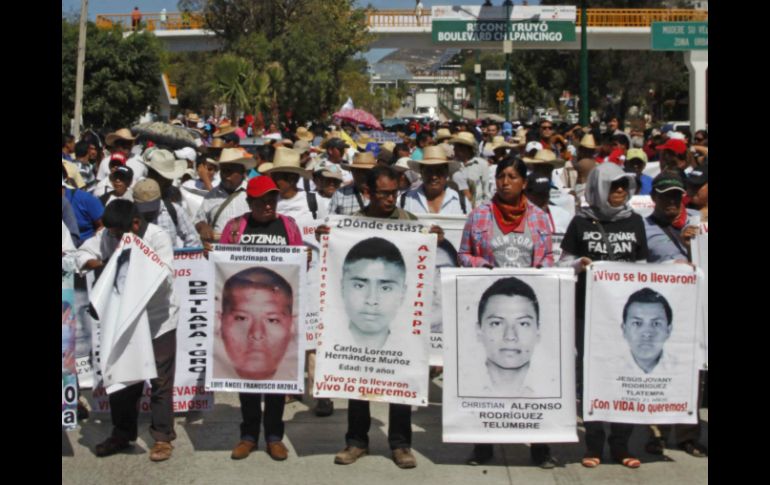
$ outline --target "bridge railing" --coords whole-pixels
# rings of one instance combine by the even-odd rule
[[[708,21],[708,12],[703,10],[683,9],[608,9],[588,8],[587,13],[587,26],[592,27],[649,27],[654,21]],[[418,17],[413,9],[387,10],[371,12],[367,18],[367,27],[372,28],[409,27],[420,27],[431,26],[431,10],[425,8]],[[166,14],[166,21],[162,22],[160,13],[143,13],[139,30],[183,30],[204,28],[204,18],[200,12],[185,13],[171,12]],[[131,13],[127,14],[105,14],[97,15],[96,20],[97,27],[108,29],[118,25],[125,31],[132,30]],[[580,26],[581,11],[577,8],[576,25]]]

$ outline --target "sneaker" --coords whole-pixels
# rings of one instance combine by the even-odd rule
[[[231,458],[235,460],[243,459],[249,456],[250,452],[257,449],[257,443],[249,440],[241,440],[235,447],[232,451]]]
[[[172,454],[173,447],[170,442],[160,441],[156,441],[156,442],[151,451],[149,456],[150,460],[156,462],[168,460]]]
[[[104,457],[112,455],[130,447],[130,441],[112,436],[111,436],[95,447],[95,454],[99,457]]]
[[[698,443],[693,440],[689,440],[679,444],[679,448],[683,450],[690,455],[696,457],[707,457],[707,449],[702,444]]]
[[[316,401],[316,405],[314,411],[316,416],[322,417],[326,417],[332,415],[334,410],[334,405],[331,399],[325,398],[321,398]]]
[[[280,441],[273,442],[267,443],[267,449],[266,451],[270,457],[277,461],[282,461],[287,459],[288,455],[288,450],[286,446]]]
[[[416,459],[413,454],[409,448],[400,448],[393,450],[392,455],[393,460],[399,468],[405,469],[414,468],[417,466]]]
[[[367,448],[360,448],[352,446],[349,446],[344,449],[335,455],[334,463],[337,464],[346,465],[354,463],[358,459],[369,453]]]
[[[475,444],[471,455],[466,462],[468,465],[475,466],[481,465],[486,463],[490,461],[494,456],[493,451],[493,445],[489,444]]]

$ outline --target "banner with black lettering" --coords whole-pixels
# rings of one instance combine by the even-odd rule
[[[697,316],[702,280],[691,266],[683,264],[650,264],[640,265],[628,263],[599,262],[591,265],[587,272],[586,287],[583,420],[647,424],[697,423],[698,414],[698,327]]]
[[[304,392],[304,309],[307,292],[306,280],[307,252],[305,246],[215,245],[214,251],[208,254],[215,266],[216,327],[208,342],[208,355],[213,356],[206,368],[206,389],[214,391],[285,394],[300,394]]]
[[[295,219],[301,232],[303,241],[307,247],[311,249],[312,254],[312,258],[307,270],[307,295],[318,295],[319,288],[320,268],[320,244],[315,238],[315,228],[322,222],[311,219],[303,220],[301,217],[299,221]],[[317,297],[311,297],[306,299],[304,310],[304,339],[301,339],[304,343],[305,350],[312,350],[316,348],[317,328],[316,328],[319,318],[319,306]]]
[[[421,222],[425,223],[427,230],[433,225],[439,226],[444,232],[444,241],[437,246],[433,291],[433,300],[429,317],[430,323],[430,346],[429,363],[433,366],[443,366],[443,337],[441,283],[441,272],[443,268],[458,267],[457,255],[462,237],[462,232],[468,216],[462,215],[415,214]]]
[[[209,361],[207,350],[207,337],[214,327],[214,309],[213,290],[214,286],[213,267],[205,257],[202,248],[176,249],[174,255],[174,288],[179,306],[179,317],[176,337],[177,341],[175,371],[173,391],[173,408],[175,413],[190,411],[211,411],[214,405],[214,393],[205,391],[204,385],[206,365]],[[109,398],[101,385],[94,389],[92,409],[96,412],[109,412]],[[146,384],[140,403],[140,412],[149,412],[151,391],[149,384]],[[97,337],[93,345],[98,345],[98,328],[94,331]]]
[[[443,313],[445,342],[442,417],[444,442],[499,443],[577,442],[575,394],[574,305],[575,278],[572,270],[558,269],[511,269],[459,268],[442,270]]]
[[[66,273],[62,272],[62,320],[61,324],[62,346],[62,429],[73,429],[77,427],[77,374],[75,358],[76,323],[74,281],[73,273]]]
[[[320,322],[314,389],[314,397],[336,397],[424,406],[428,405],[428,382],[429,326],[436,253],[436,236],[425,232],[425,224],[411,221],[354,217],[329,217],[330,234],[323,236],[321,249]]]
[[[706,222],[701,225],[701,233],[693,239],[691,243],[692,259],[693,264],[698,268],[703,271],[703,285],[701,285],[700,310],[700,317],[699,319],[701,331],[702,369],[708,370],[708,226]]]

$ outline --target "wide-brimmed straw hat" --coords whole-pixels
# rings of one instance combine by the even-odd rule
[[[460,163],[456,161],[451,161],[447,159],[446,154],[443,148],[436,146],[428,146],[423,149],[423,158],[420,160],[415,160],[409,159],[408,164],[409,169],[420,172],[420,165],[435,165],[448,164],[450,172],[456,172],[460,167]]]
[[[314,138],[314,136],[312,132],[311,132],[306,128],[304,127],[300,127],[296,129],[295,135],[298,140],[303,140],[308,142],[312,142]]]
[[[492,140],[489,144],[485,145],[485,147],[493,151],[498,148],[516,148],[518,145],[513,145],[505,141],[505,138],[502,136],[494,136]]]
[[[563,167],[567,161],[556,157],[554,151],[542,149],[537,151],[534,157],[523,157],[522,160],[527,164],[550,164],[557,168]]]
[[[445,128],[440,128],[437,132],[436,139],[435,137],[436,142],[440,142],[446,139],[452,138],[452,135],[449,129]]]
[[[156,149],[145,152],[144,159],[145,164],[159,173],[165,178],[170,180],[174,180],[182,176],[187,168],[187,160],[178,160],[172,152],[164,149]]]
[[[218,138],[226,135],[235,132],[235,127],[234,127],[230,125],[225,127],[224,128],[220,126],[219,130],[213,135],[214,138]]]
[[[476,150],[477,146],[476,140],[473,134],[469,132],[458,132],[448,140],[450,144],[460,144],[468,146]]]
[[[256,167],[256,160],[253,158],[244,156],[243,150],[236,148],[226,148],[222,150],[218,161],[221,167],[222,164],[239,164],[243,166],[246,171]]]
[[[107,135],[105,140],[107,145],[112,146],[116,140],[123,140],[132,141],[136,140],[136,137],[133,137],[130,130],[126,128],[121,128],[114,132]]]
[[[374,168],[377,164],[374,154],[371,152],[358,152],[354,157],[352,164],[342,163],[339,165],[344,169],[348,170],[357,169],[362,169],[366,170]]]
[[[595,140],[593,135],[591,134],[585,134],[580,141],[579,147],[584,148],[591,149],[595,149],[597,148]]]
[[[282,146],[278,146],[275,151],[272,163],[273,166],[267,170],[262,170],[259,172],[268,174],[277,173],[290,173],[299,175],[304,178],[310,178],[310,172],[302,168],[300,164],[300,155],[292,149]]]

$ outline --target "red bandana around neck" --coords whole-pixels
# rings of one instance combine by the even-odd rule
[[[497,193],[492,200],[493,212],[495,219],[503,234],[507,234],[514,231],[521,223],[526,213],[527,205],[527,201],[526,196],[522,194],[518,205],[509,204],[503,201]]]

